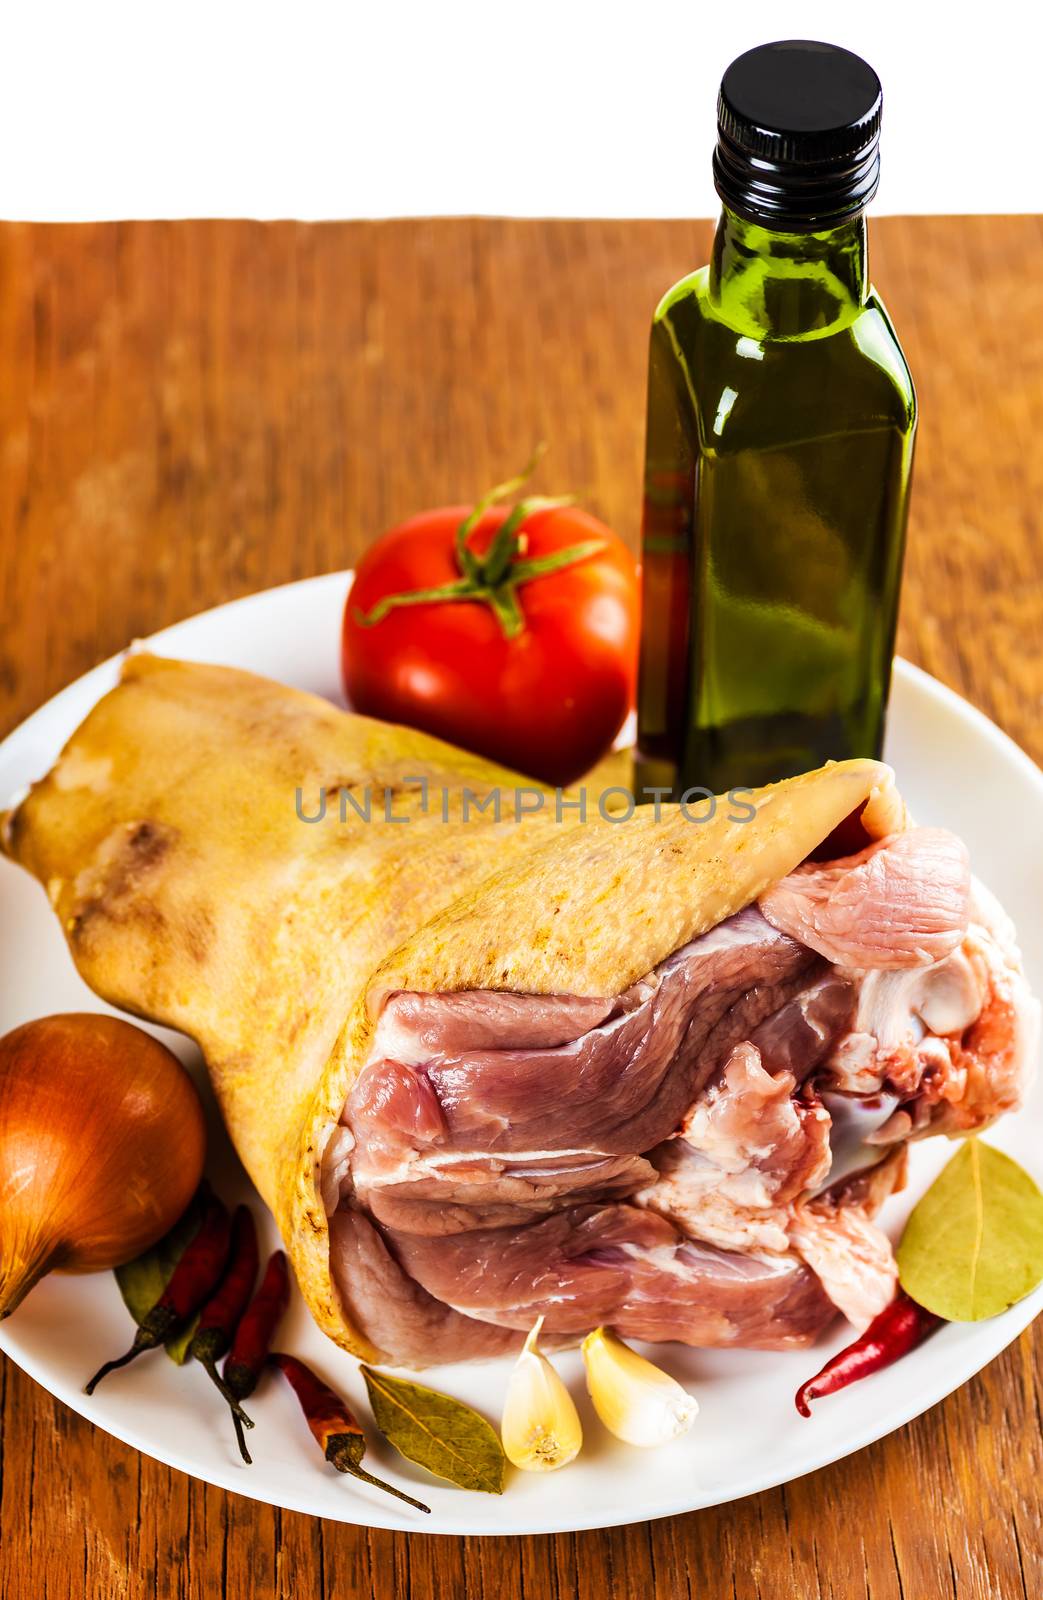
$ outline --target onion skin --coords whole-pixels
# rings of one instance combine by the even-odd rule
[[[148,1033],[123,1020],[99,1014],[66,1014],[26,1023],[0,1039],[0,1319],[10,1314],[39,1279],[52,1270],[77,1273],[111,1269],[135,1258],[156,1243],[182,1215],[201,1180],[206,1143],[204,1115],[195,1085],[175,1055]]]

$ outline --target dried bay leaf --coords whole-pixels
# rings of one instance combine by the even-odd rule
[[[176,1224],[155,1246],[130,1262],[116,1269],[114,1274],[124,1302],[138,1326],[161,1296],[181,1256],[198,1231],[205,1208],[205,1188],[201,1186]],[[171,1336],[165,1347],[171,1358],[180,1366],[186,1360],[187,1352],[198,1318],[192,1318],[185,1328]]]
[[[896,1254],[901,1285],[914,1301],[949,1321],[978,1321],[997,1315],[1018,1301],[1043,1281],[1043,1194],[1030,1176],[1008,1156],[975,1138],[967,1139],[911,1213]]]
[[[362,1364],[361,1368],[376,1423],[382,1435],[405,1457],[432,1473],[464,1488],[502,1494],[506,1459],[497,1432],[485,1418],[461,1401],[425,1386],[397,1379]]]

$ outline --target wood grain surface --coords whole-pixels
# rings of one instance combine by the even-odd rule
[[[707,255],[706,223],[538,223],[479,220],[313,225],[224,222],[0,227],[0,730],[4,732],[64,684],[138,635],[249,591],[347,565],[384,526],[426,505],[465,499],[516,468],[541,436],[553,445],[539,482],[546,492],[574,490],[632,542],[637,536],[647,322],[662,290]],[[327,1596],[403,1600],[523,1596],[527,1599],[929,1600],[1043,1595],[1043,1332],[1031,1331],[973,1382],[913,1425],[840,1465],[742,1503],[625,1530],[507,1541],[368,1532],[258,1506],[171,1472],[98,1432],[3,1361],[0,1594],[9,1598]],[[917,379],[922,409],[900,649],[974,701],[1043,762],[1043,219],[882,219],[872,225],[873,275],[895,318]]]

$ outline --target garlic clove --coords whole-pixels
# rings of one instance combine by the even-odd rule
[[[531,1329],[509,1379],[502,1417],[501,1436],[505,1453],[513,1465],[525,1471],[554,1471],[570,1463],[579,1452],[582,1442],[582,1428],[576,1408],[563,1381],[550,1363],[538,1350],[537,1341],[543,1321],[542,1315]]]
[[[689,1430],[698,1411],[697,1402],[674,1378],[633,1350],[609,1330],[599,1327],[585,1338],[581,1347],[586,1371],[588,1392],[599,1417],[609,1431],[625,1442],[642,1447],[658,1445],[680,1436]]]

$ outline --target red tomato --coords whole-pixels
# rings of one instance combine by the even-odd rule
[[[518,582],[514,591],[523,624],[511,638],[489,600],[471,598],[396,605],[370,626],[359,620],[387,597],[459,582],[462,576],[456,549],[457,531],[472,508],[458,505],[423,513],[380,537],[360,560],[345,610],[342,655],[345,690],[355,710],[418,728],[553,785],[567,785],[583,774],[609,750],[633,703],[639,619],[636,563],[622,541],[604,524],[573,506],[533,511],[518,528],[519,545],[505,575],[524,574],[526,563],[596,540],[596,550],[552,572]],[[466,543],[481,562],[510,512],[506,507],[485,511]]]

